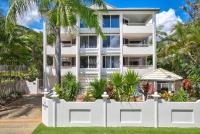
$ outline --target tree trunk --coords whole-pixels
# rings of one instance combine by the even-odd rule
[[[55,53],[55,64],[56,68],[55,66],[56,72],[56,84],[59,84],[60,86],[61,82],[61,44],[60,31],[60,27],[59,27],[57,28],[56,29],[56,38]]]

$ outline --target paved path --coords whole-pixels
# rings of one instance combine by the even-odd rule
[[[34,129],[41,123],[41,101],[42,95],[27,95],[11,104],[10,104],[6,106],[6,110],[0,110],[0,134],[31,134]]]

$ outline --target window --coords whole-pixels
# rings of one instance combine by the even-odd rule
[[[103,15],[103,27],[106,28],[119,28],[119,15]]]
[[[80,48],[96,48],[97,46],[97,37],[95,36],[81,36],[80,39]]]
[[[107,36],[105,40],[103,42],[103,47],[106,48],[119,48],[120,46],[120,36],[119,35],[116,35],[112,36]]]
[[[76,61],[75,57],[66,57],[62,58],[62,66],[67,66],[67,67],[71,66],[75,66],[76,64],[76,63],[75,59]]]
[[[119,60],[119,56],[103,56],[103,68],[119,68],[119,64],[120,64]]]
[[[119,15],[112,15],[111,18],[111,27],[114,28],[119,28]]]
[[[80,68],[97,68],[97,56],[81,56],[80,59]]]
[[[110,15],[104,15],[103,18],[103,27],[106,28],[110,28],[111,24],[110,26]]]

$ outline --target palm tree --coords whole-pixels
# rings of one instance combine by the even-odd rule
[[[74,29],[76,28],[76,21],[77,21],[76,17],[79,16],[84,23],[90,28],[94,28],[96,29],[96,33],[102,35],[100,36],[104,36],[99,25],[98,18],[97,14],[95,14],[95,11],[86,6],[82,0],[11,0],[10,5],[10,6],[6,19],[6,26],[8,30],[12,29],[12,28],[14,24],[15,26],[16,22],[17,15],[22,15],[31,8],[32,5],[35,4],[38,6],[39,10],[42,15],[44,19],[46,19],[53,31],[56,37],[55,55],[56,67],[56,84],[61,84],[61,44],[60,46],[61,40],[60,33],[61,27],[67,27],[73,30]],[[106,10],[106,7],[102,0],[92,0],[93,4],[95,4],[101,8]]]

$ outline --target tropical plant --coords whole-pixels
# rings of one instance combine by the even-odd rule
[[[122,100],[122,96],[123,84],[123,75],[118,72],[114,72],[111,76],[111,81],[114,87],[117,98],[115,99],[119,100]]]
[[[111,81],[113,85],[115,90],[114,93],[116,93],[116,99],[122,101],[130,101],[130,98],[131,96],[135,91],[138,85],[140,80],[138,75],[133,71],[132,70],[128,70],[124,75],[120,74],[121,73],[116,72],[111,75]]]
[[[92,94],[91,91],[86,91],[84,95],[84,96],[83,100],[87,102],[90,102],[95,100],[95,99]]]
[[[47,21],[56,38],[55,52],[56,70],[56,83],[61,85],[61,37],[60,35],[61,27],[67,27],[70,31],[74,31],[74,29],[76,29],[77,16],[79,16],[84,23],[90,28],[95,28],[97,34],[103,35],[98,21],[98,15],[94,13],[96,11],[86,6],[82,0],[29,0],[11,0],[10,3],[10,7],[6,18],[6,25],[9,32],[16,23],[16,19],[18,15],[22,15],[31,8],[32,5],[34,4],[38,7],[40,12],[42,15]],[[92,0],[92,3],[97,5],[98,6],[103,9],[106,9],[106,7],[102,0]]]
[[[189,96],[186,91],[182,88],[181,88],[177,90],[176,91],[173,95],[172,94],[171,101],[176,102],[185,102],[189,101]]]
[[[103,93],[105,90],[107,83],[107,81],[103,79],[97,80],[99,79],[95,79],[94,81],[90,83],[91,89],[92,87],[91,93],[95,99],[100,99],[103,97],[101,97]]]
[[[74,101],[76,100],[76,96],[77,96],[80,90],[80,84],[76,81],[76,77],[70,72],[68,72],[64,77],[62,81],[61,86],[57,84],[54,87],[55,91],[59,96],[60,99],[63,99],[67,101]]]
[[[200,27],[199,14],[200,8],[199,4],[200,4],[198,0],[192,1],[186,0],[187,5],[182,7],[183,10],[190,16],[190,20],[186,23],[182,24],[183,23],[178,23],[173,30],[172,34],[163,36],[158,44],[158,66],[166,69],[176,73],[191,81],[192,92],[195,92],[197,98],[199,98],[200,96],[200,92],[199,94],[200,89],[199,80],[198,78],[200,77],[199,72],[200,64],[200,52],[199,54],[200,46]]]
[[[117,100],[116,94],[114,88],[114,87],[111,81],[108,81],[106,86],[105,90],[109,96],[110,99],[114,99]]]
[[[181,8],[189,15],[192,20],[196,20],[200,18],[200,12],[199,14],[200,10],[200,1],[198,0],[185,0],[186,4],[187,5],[182,6]]]
[[[128,101],[130,100],[131,94],[133,94],[135,91],[138,85],[140,80],[138,74],[131,70],[129,70],[125,73],[124,78],[124,88],[123,93],[125,96],[125,98],[124,99]]]

